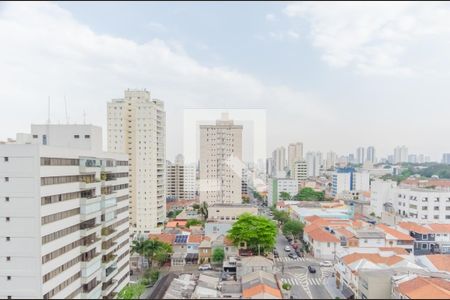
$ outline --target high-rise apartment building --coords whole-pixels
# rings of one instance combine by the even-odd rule
[[[417,155],[415,154],[409,154],[408,157],[408,162],[411,163],[417,163]]]
[[[358,149],[357,147],[356,156],[356,162],[359,164],[364,164],[365,160],[365,151],[364,147],[359,147]]]
[[[298,161],[294,163],[293,178],[294,179],[298,182],[305,180],[308,178],[308,166],[307,162],[302,160],[303,161]]]
[[[406,162],[408,162],[408,149],[407,147],[403,145],[404,146],[397,146],[394,150],[394,163],[396,164]]]
[[[328,170],[330,169],[334,169],[334,168],[336,164],[337,156],[334,152],[331,151],[327,153],[326,164],[325,162],[326,166],[325,168]]]
[[[273,166],[274,172],[273,176],[280,176],[280,174],[282,174],[284,178],[284,173],[286,170],[286,152],[285,148],[282,146],[278,148],[277,148],[273,151],[272,156]]]
[[[31,134],[19,134],[15,143],[0,144],[0,298],[5,299],[27,298],[32,299],[92,299],[113,298],[129,281],[129,233],[128,210],[129,197],[128,184],[128,158],[126,154],[103,152],[101,128],[90,125],[32,125]]]
[[[108,103],[108,152],[123,152],[128,154],[130,171],[130,222],[133,232],[146,233],[158,231],[158,225],[162,225],[166,218],[165,173],[165,116],[164,105],[162,101],[150,98],[150,92],[143,90],[126,90],[122,99],[115,99]]]
[[[292,173],[294,169],[294,163],[303,159],[303,144],[299,142],[296,143],[294,143],[289,144],[288,149],[288,167],[291,172]],[[292,174],[291,173],[291,178],[293,178]]]
[[[372,163],[376,163],[375,148],[373,146],[369,146],[367,149],[366,161],[368,161]]]
[[[321,152],[308,152],[306,155],[306,159],[307,167],[308,177],[316,177],[320,176],[321,170],[322,160],[322,156]]]
[[[195,165],[185,165],[183,157],[181,155],[177,155],[176,159],[174,164],[170,163],[167,164],[167,199],[182,199],[191,200],[195,198],[196,194],[196,174]]]
[[[227,115],[223,114],[221,120],[217,120],[215,124],[209,125],[200,125],[200,202],[205,202],[209,205],[218,204],[236,204],[241,203],[242,184],[241,180],[243,164],[242,159],[242,134],[243,126],[234,124],[233,120],[229,120]]]
[[[444,153],[442,157],[442,163],[446,164],[450,164],[450,153]]]

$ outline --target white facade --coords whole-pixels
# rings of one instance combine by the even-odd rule
[[[351,173],[342,173],[334,172],[332,176],[332,195],[335,196],[342,193],[346,191],[350,191],[351,185]]]
[[[28,144],[13,143],[0,145],[0,298],[25,298],[48,299],[55,298],[92,299],[111,298],[129,282],[128,159],[126,154],[101,152],[101,128],[89,125],[33,125],[30,139],[19,138],[20,142],[28,140]]]
[[[286,166],[286,151],[284,147],[279,147],[274,150],[272,154],[273,172],[272,174],[277,174],[281,172],[285,172]]]
[[[368,172],[355,172],[354,174],[353,172],[352,189],[352,190],[357,191],[369,191],[370,189],[370,173]]]
[[[308,177],[308,165],[306,161],[298,161],[294,163],[293,178],[294,179],[299,183],[299,182],[307,179]]]
[[[384,210],[384,204],[388,201],[386,200],[391,198],[395,188],[397,187],[397,183],[394,181],[374,180],[371,184],[371,190],[370,188],[371,193],[370,200],[370,209],[377,217],[381,217],[381,214]]]
[[[288,166],[290,171],[293,172],[295,162],[303,160],[303,144],[299,142],[295,143],[289,144],[288,149]],[[291,175],[292,178],[292,173]]]
[[[372,163],[376,163],[375,148],[373,146],[369,146],[367,149],[367,152],[366,161],[368,161]]]
[[[298,186],[298,181],[294,179],[284,178],[285,179],[278,178],[274,178],[273,180],[272,178],[272,183],[268,185],[268,202],[271,203],[275,204],[279,199],[280,201],[280,194],[283,192],[289,193],[291,197],[294,197],[298,192],[299,191]]]
[[[395,164],[399,163],[408,162],[408,149],[407,147],[403,145],[404,146],[397,146],[394,150],[394,158],[393,156],[394,162]]]
[[[322,154],[319,152],[308,152],[306,155],[306,159],[308,171],[308,177],[316,177],[320,176],[322,161]]]
[[[364,147],[358,147],[356,153],[356,157],[357,163],[362,164],[365,162],[365,151]]]
[[[327,170],[332,169],[335,167],[337,159],[337,157],[336,153],[332,152],[328,152],[327,154],[326,163],[326,168]]]
[[[195,165],[185,165],[184,162],[180,156],[177,156],[176,163],[174,164],[168,164],[166,169],[167,171],[166,179],[167,181],[167,188],[166,192],[167,198],[174,199],[182,199],[191,200],[195,198],[196,194],[196,174]]]
[[[215,125],[200,125],[200,202],[206,202],[210,205],[217,204],[236,204],[241,203],[242,183],[241,179],[243,166],[242,159],[242,134],[243,126],[234,124],[232,120],[228,120],[224,114],[221,120],[217,120]]]
[[[130,169],[130,223],[134,232],[150,233],[158,231],[157,226],[163,224],[166,218],[165,173],[165,114],[163,101],[150,98],[150,92],[143,90],[126,90],[123,99],[117,99],[108,103],[108,151],[113,152],[127,153],[129,157]]]

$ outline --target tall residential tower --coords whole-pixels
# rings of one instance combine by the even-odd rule
[[[165,175],[165,117],[164,104],[161,100],[151,99],[150,92],[143,90],[126,90],[122,99],[115,99],[108,103],[108,151],[113,152],[123,152],[128,154],[130,170],[130,222],[133,232],[148,233],[157,231],[157,227],[164,223],[166,216]]]

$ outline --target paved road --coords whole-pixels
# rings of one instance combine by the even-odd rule
[[[274,261],[280,270],[282,281],[288,283],[292,286],[292,290],[291,294],[294,298],[309,299],[331,299],[323,284],[323,280],[326,276],[330,276],[333,271],[333,268],[319,267],[319,261],[309,256],[302,258],[292,259],[287,256],[289,252],[284,251],[284,247],[289,244],[286,238],[280,233],[277,237],[277,242],[276,247],[280,256]],[[316,270],[316,274],[310,274],[307,268],[309,265],[315,266]]]

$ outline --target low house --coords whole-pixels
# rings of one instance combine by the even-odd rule
[[[260,256],[252,256],[248,257],[242,257],[240,261],[237,261],[236,266],[237,280],[240,280],[243,276],[247,274],[252,273],[259,271],[263,271],[273,273],[275,272],[274,265],[273,261],[264,257]]]
[[[385,233],[385,246],[388,247],[399,247],[403,248],[410,253],[413,253],[414,247],[414,238],[413,238],[408,234],[402,232],[384,224],[380,224],[376,225],[376,227]]]
[[[435,234],[433,230],[427,226],[423,226],[413,222],[399,222],[397,229],[402,230],[409,235],[414,238],[414,255],[421,255],[433,253],[439,253],[439,246],[435,239]]]
[[[274,273],[270,273],[262,271],[256,271],[242,276],[241,280],[242,288],[242,299],[282,299],[282,295],[275,278],[273,274]]]
[[[340,246],[340,240],[332,233],[328,231],[324,228],[320,227],[313,230],[307,233],[307,239],[309,242],[310,248],[310,252],[315,258],[326,259],[334,259],[337,251]]]
[[[433,255],[428,255],[418,256],[416,260],[417,262],[431,272],[435,272],[446,273],[450,276],[450,255],[448,254],[431,254]]]
[[[211,261],[212,254],[212,250],[211,241],[209,238],[205,238],[200,244],[199,247],[199,264],[208,263]]]
[[[402,277],[394,282],[392,290],[392,294],[391,299],[450,299],[450,281],[441,278],[437,278],[425,277],[414,275]]]

